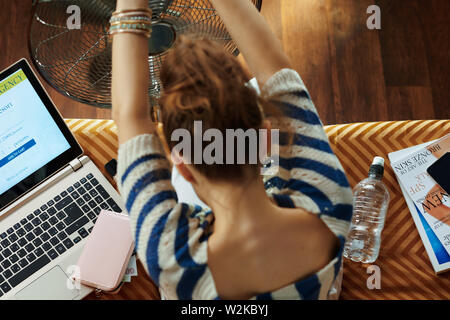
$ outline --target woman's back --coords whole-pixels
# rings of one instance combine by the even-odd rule
[[[212,272],[217,290],[222,298],[231,299],[248,299],[262,293],[275,291],[285,286],[298,281],[317,272],[333,259],[339,244],[338,240],[334,235],[318,217],[301,209],[292,209],[278,208],[264,221],[260,220],[249,229],[239,231],[235,229],[223,234],[213,234],[208,241],[208,264]]]

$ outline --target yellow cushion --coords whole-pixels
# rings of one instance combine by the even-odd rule
[[[390,192],[391,200],[387,214],[383,232],[379,258],[373,263],[381,268],[381,290],[369,290],[366,285],[368,277],[372,274],[367,274],[367,265],[363,265],[344,259],[344,275],[342,288],[341,299],[450,299],[450,278],[448,274],[436,276],[402,194],[394,173],[389,163],[387,153],[429,141],[441,137],[450,132],[450,120],[431,120],[429,121],[404,121],[361,123],[327,126],[326,130],[332,147],[342,164],[352,187],[367,176],[370,164],[374,156],[383,156],[386,160],[384,180]]]
[[[342,164],[352,187],[367,176],[370,163],[375,155],[386,158],[385,182],[390,191],[391,199],[383,233],[379,258],[374,264],[380,267],[381,275],[381,290],[369,290],[366,284],[370,274],[367,274],[367,266],[349,261],[345,259],[341,299],[450,299],[450,278],[448,274],[436,276],[415,226],[387,157],[387,153],[439,138],[450,132],[450,120],[425,120],[421,121],[402,121],[361,123],[325,126],[332,147]],[[90,120],[68,119],[66,121],[85,151],[104,173],[103,167],[106,162],[117,156],[117,128],[112,120]],[[130,284],[126,284],[117,296],[104,295],[101,299],[148,299],[154,297],[154,290],[150,289],[151,283],[140,266],[140,275]]]

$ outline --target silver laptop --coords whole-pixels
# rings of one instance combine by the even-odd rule
[[[0,299],[80,299],[92,292],[90,288],[70,282],[70,278],[76,271],[76,264],[83,247],[96,221],[99,212],[103,209],[121,212],[123,206],[119,195],[79,145],[26,60],[22,59],[0,73]]]

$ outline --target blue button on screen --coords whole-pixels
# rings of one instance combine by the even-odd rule
[[[36,145],[36,143],[34,139],[32,139],[26,143],[12,152],[8,155],[0,160],[0,168],[2,167],[16,158],[23,153],[28,150],[35,145]]]

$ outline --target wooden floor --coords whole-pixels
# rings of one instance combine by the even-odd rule
[[[324,124],[347,123],[351,122],[410,119],[450,119],[450,71],[450,25],[447,20],[450,9],[450,1],[444,0],[263,0],[263,13],[283,43],[285,49],[308,87],[323,120]],[[27,0],[3,1],[0,13],[0,24],[5,27],[0,38],[0,70],[22,57],[29,57],[27,46],[27,25],[31,15],[31,1]],[[83,118],[110,118],[110,111],[79,104],[61,95],[46,84],[48,90],[64,117]],[[366,26],[366,8],[374,3],[381,7],[382,30],[368,30]]]

